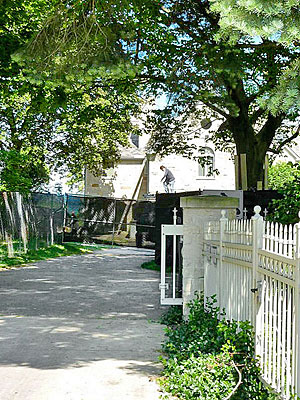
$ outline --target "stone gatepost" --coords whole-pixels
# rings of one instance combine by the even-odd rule
[[[236,209],[239,205],[239,199],[235,198],[219,196],[196,196],[194,197],[184,197],[180,199],[180,204],[183,209],[183,234],[184,236],[182,253],[183,259],[183,312],[186,317],[189,311],[186,304],[194,298],[195,292],[204,291],[204,262],[202,253],[203,249],[204,227],[206,222],[221,219],[221,210],[226,210],[228,219],[234,219],[236,214]]]

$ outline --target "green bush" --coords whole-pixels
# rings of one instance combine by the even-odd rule
[[[282,199],[272,201],[271,206],[272,211],[268,216],[268,220],[285,224],[296,223],[299,221],[298,214],[300,207],[300,170],[299,165],[295,165],[288,163],[281,162],[270,167],[269,180],[270,188],[276,190],[283,195]]]
[[[160,319],[160,323],[163,324],[170,326],[173,326],[178,324],[182,322],[183,320],[183,313],[182,306],[176,305],[172,306],[170,306],[166,312],[166,313],[163,314]]]
[[[180,361],[175,358],[165,363],[165,371],[166,379],[161,381],[162,388],[167,392],[179,397],[180,399],[193,400],[193,399],[204,400],[210,399],[211,400],[223,399],[231,393],[236,385],[236,372],[232,362],[232,356],[227,350],[218,356],[207,354],[196,357],[192,355],[190,358]]]
[[[164,391],[181,399],[193,400],[206,399],[223,399],[230,395],[230,399],[235,400],[253,399],[262,400],[276,399],[275,395],[271,394],[263,385],[259,379],[260,370],[254,357],[254,344],[253,329],[248,321],[242,322],[224,320],[224,315],[216,306],[216,296],[206,300],[205,306],[203,296],[197,295],[196,299],[189,304],[190,313],[188,319],[175,324],[171,318],[172,323],[167,325],[166,332],[167,340],[162,347],[166,358],[162,359],[164,366],[164,375],[159,381]],[[240,373],[243,379],[238,386]],[[233,389],[238,385],[235,392]]]
[[[300,170],[298,165],[299,164],[295,165],[290,162],[280,162],[270,166],[269,170],[268,179],[270,188],[274,190],[283,189],[292,182],[296,179],[300,177]]]

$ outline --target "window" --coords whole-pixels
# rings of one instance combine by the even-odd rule
[[[139,147],[139,135],[132,133],[130,137],[131,139],[132,144],[136,146],[138,149]]]
[[[214,176],[214,153],[212,149],[208,147],[204,147],[198,162],[198,176],[201,177],[209,177],[213,178]]]

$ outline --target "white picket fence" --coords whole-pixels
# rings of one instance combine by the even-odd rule
[[[262,371],[262,379],[280,394],[283,399],[290,399],[295,392],[300,396],[300,350],[299,341],[300,327],[299,304],[300,274],[300,224],[287,226],[264,221],[260,214],[261,208],[256,205],[254,217],[250,220],[240,220],[228,221],[223,210],[221,220],[211,222],[206,225],[203,244],[205,274],[204,279],[205,296],[217,295],[219,308],[225,310],[227,319],[233,319],[238,321],[247,320],[251,321],[255,329],[255,342],[256,352]]]

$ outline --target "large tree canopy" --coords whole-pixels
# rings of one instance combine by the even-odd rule
[[[212,8],[215,12],[219,13],[221,17],[220,24],[221,28],[227,31],[230,36],[240,32],[244,32],[252,36],[256,35],[268,38],[272,37],[279,42],[289,44],[293,42],[298,43],[300,34],[300,25],[299,4],[299,0],[268,0],[267,2],[264,0],[212,0]]]
[[[116,161],[120,153],[120,146],[128,145],[128,136],[136,129],[132,126],[131,117],[139,111],[140,99],[136,94],[135,87],[126,85],[128,72],[117,67],[119,57],[117,49],[113,52],[113,44],[105,42],[102,57],[92,41],[92,49],[88,49],[88,44],[79,40],[80,34],[76,33],[77,43],[71,34],[64,31],[69,40],[66,53],[61,50],[57,57],[57,45],[63,43],[62,37],[56,42],[52,42],[51,31],[60,22],[59,29],[68,29],[68,19],[64,14],[64,21],[58,9],[62,3],[52,0],[17,0],[16,2],[2,1],[0,8],[0,190],[12,190],[25,191],[37,187],[49,179],[50,170],[61,168],[68,171],[73,180],[82,178],[84,166],[96,173],[100,168]],[[32,54],[27,46],[32,38],[37,41],[30,45],[34,46],[42,40],[49,58],[43,57],[43,71],[35,58],[34,53],[40,54],[36,48]],[[93,32],[99,44],[98,27],[93,30],[93,24],[89,27],[86,18],[82,18],[79,28],[83,36],[88,32],[90,40]],[[92,60],[97,59],[87,73],[83,65],[78,63],[78,54],[91,66]],[[26,58],[30,61],[25,63],[20,54],[25,50]],[[69,8],[64,4],[63,10],[67,12]],[[112,70],[114,75],[121,79],[112,79]],[[97,58],[92,55],[97,51]],[[107,71],[107,64],[112,67]],[[45,34],[44,25],[48,30]],[[93,58],[88,58],[89,52]],[[49,39],[48,43],[43,42]],[[75,45],[79,46],[82,52]]]
[[[45,9],[49,2],[42,0],[36,0],[33,8],[31,1],[17,0],[13,3],[3,0],[0,5],[0,182],[0,190],[25,190],[48,180],[49,171],[45,164],[45,153],[43,135],[50,135],[49,116],[42,112],[44,105],[44,95],[42,86],[26,81],[19,65],[11,60],[11,55],[21,47],[41,27],[40,23]]]
[[[68,54],[74,50],[77,57],[76,66],[81,65],[85,71],[90,71],[97,62],[103,63],[103,54],[107,54],[107,49],[113,43],[113,55],[117,54],[118,63],[131,71],[126,83],[134,87],[137,83],[141,84],[148,95],[168,94],[169,102],[165,109],[152,112],[148,120],[149,128],[153,135],[152,142],[154,150],[161,153],[190,151],[184,133],[191,121],[198,119],[209,110],[211,115],[220,118],[223,122],[214,137],[218,142],[226,145],[234,143],[238,154],[247,154],[248,182],[250,187],[256,187],[257,181],[262,179],[263,164],[265,155],[268,151],[278,152],[286,144],[296,137],[299,131],[295,132],[287,122],[294,122],[298,114],[299,104],[294,102],[291,97],[287,98],[283,108],[271,113],[267,106],[279,81],[298,58],[298,52],[294,43],[284,44],[269,37],[264,37],[235,31],[235,41],[228,40],[220,29],[220,11],[212,8],[215,3],[211,0],[134,0],[130,1],[122,0],[114,1],[94,0],[90,2],[68,2],[68,9],[59,8],[61,15],[66,15],[67,25],[51,31],[54,38],[63,38],[62,34],[72,28],[72,34],[66,37],[76,36],[84,19],[91,32],[98,32],[89,36],[86,30],[80,41],[54,40],[58,45],[48,54],[44,45],[48,27],[53,25],[46,24],[40,34],[41,42],[37,36],[29,47],[39,55],[38,49],[42,47],[41,57],[48,60],[53,59],[61,70],[63,65],[68,65]],[[83,36],[89,44],[89,58],[81,57],[81,53]],[[230,2],[220,1],[223,5]]]
[[[293,103],[299,103],[300,99],[300,80],[299,76],[300,62],[299,52],[300,34],[300,8],[298,0],[283,1],[273,0],[266,1],[262,0],[212,0],[212,9],[216,12],[220,14],[220,25],[221,29],[219,35],[233,43],[238,41],[242,33],[267,39],[271,38],[272,42],[287,46],[294,50],[298,55],[297,59],[290,65],[278,80],[278,84],[272,92],[267,104],[267,106],[274,114],[279,112],[288,110]]]

